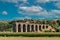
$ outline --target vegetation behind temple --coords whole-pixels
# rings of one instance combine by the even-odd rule
[[[43,24],[48,24],[52,26],[52,28],[53,28],[57,31],[55,32],[60,32],[60,19],[47,20],[37,20],[27,19],[23,19],[25,20],[19,20],[7,21],[0,21],[0,32],[13,32],[13,23],[16,22],[20,22],[18,21],[22,22],[23,21],[23,22],[30,21],[30,23],[34,23]],[[49,32],[51,31],[46,31]],[[34,21],[36,22],[33,22]]]

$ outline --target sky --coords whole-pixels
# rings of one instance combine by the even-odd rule
[[[56,18],[60,18],[60,0],[0,0],[0,20],[12,20],[23,19],[27,18],[28,19],[44,19],[48,20]]]

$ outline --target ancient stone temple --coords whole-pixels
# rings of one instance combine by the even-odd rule
[[[31,23],[27,21],[28,22],[15,22],[14,29],[13,27],[15,33],[16,32],[41,32],[46,29],[48,30],[52,29],[50,28],[52,27],[47,24],[41,24],[35,23]]]

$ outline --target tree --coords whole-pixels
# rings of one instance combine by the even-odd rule
[[[0,30],[1,32],[5,31],[9,31],[14,30],[10,28],[13,28],[13,25],[8,23],[5,23],[1,22],[0,25]]]

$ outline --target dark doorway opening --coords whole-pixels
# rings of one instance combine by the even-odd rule
[[[23,32],[26,32],[26,26],[27,25],[23,24]]]
[[[21,24],[19,24],[18,27],[18,32],[21,32]]]

